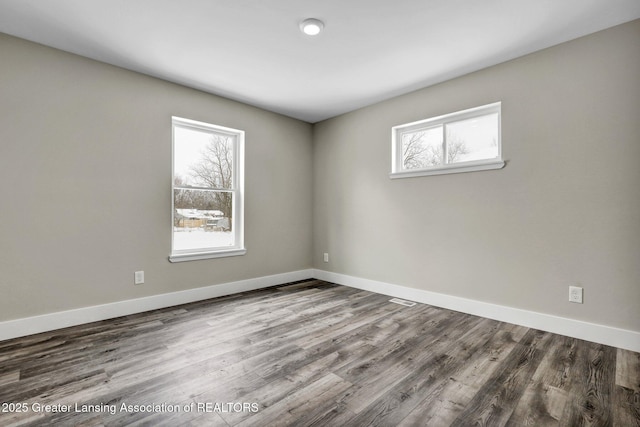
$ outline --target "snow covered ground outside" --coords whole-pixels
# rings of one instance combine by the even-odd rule
[[[173,242],[175,250],[208,248],[215,247],[233,246],[234,242],[234,237],[232,232],[218,231],[205,231],[200,228],[185,229],[181,228],[174,228],[174,233]]]

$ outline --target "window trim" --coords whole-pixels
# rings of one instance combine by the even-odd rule
[[[179,117],[172,116],[172,145],[171,168],[171,252],[169,258],[170,263],[236,256],[247,254],[244,245],[244,149],[245,131]],[[234,246],[228,247],[211,247],[207,248],[174,250],[175,201],[174,196],[176,190],[175,181],[175,127],[180,127],[221,134],[225,134],[234,137],[232,175],[232,189],[223,189],[233,193],[233,203],[232,210],[234,241]],[[196,187],[187,187],[194,190],[203,189]],[[205,190],[217,190],[211,188]]]
[[[494,103],[409,123],[392,127],[392,139],[391,170],[389,177],[393,179],[448,174],[488,170],[504,168],[505,163],[502,157],[501,124],[501,102]],[[414,132],[474,118],[484,116],[489,114],[498,114],[498,154],[496,158],[446,164],[420,169],[403,169],[402,134]]]

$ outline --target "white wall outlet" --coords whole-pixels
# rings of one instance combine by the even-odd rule
[[[136,271],[134,274],[134,284],[136,285],[143,284],[144,282],[144,271]]]
[[[581,287],[573,286],[569,286],[569,301],[574,303],[578,303],[582,304],[583,302],[583,288]]]
[[[329,262],[329,255],[328,253],[324,253],[323,258],[324,262],[327,263]]]

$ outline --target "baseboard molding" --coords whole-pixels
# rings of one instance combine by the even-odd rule
[[[311,278],[315,278],[347,286],[488,318],[625,349],[640,353],[640,332],[627,330],[499,305],[367,279],[315,269],[309,269],[291,272],[151,296],[25,318],[0,322],[0,341],[112,318],[243,292],[264,288],[290,282]]]
[[[546,314],[452,296],[413,288],[336,273],[316,269],[313,274],[314,278],[369,291],[457,311],[532,328],[589,341],[638,352],[640,352],[640,332],[633,331]]]
[[[313,269],[308,269],[215,285],[156,295],[135,299],[47,314],[25,318],[0,322],[0,341],[68,327],[163,308],[243,292],[264,288],[290,282],[307,279],[313,277]]]

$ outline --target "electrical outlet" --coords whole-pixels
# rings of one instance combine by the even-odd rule
[[[324,255],[323,259],[325,263],[328,263],[329,261],[329,255],[328,253],[324,253]]]
[[[581,287],[573,286],[569,286],[569,301],[574,303],[578,303],[582,304],[583,302],[583,288]]]
[[[134,284],[136,285],[143,284],[144,282],[144,271],[136,271],[134,274]]]

